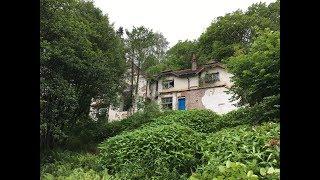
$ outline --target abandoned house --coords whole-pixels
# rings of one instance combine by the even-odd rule
[[[218,113],[219,114],[223,114],[235,109],[236,109],[235,102],[231,102],[230,99],[232,95],[225,92],[232,86],[230,79],[232,75],[226,71],[222,64],[214,61],[199,67],[197,65],[195,57],[193,55],[191,69],[188,69],[176,71],[166,71],[161,73],[157,76],[157,80],[149,85],[149,90],[148,97],[158,102],[162,108],[167,108],[175,110],[204,109],[209,109]]]
[[[195,56],[192,56],[192,67],[189,69],[174,71],[164,71],[159,74],[151,81],[146,80],[146,76],[143,74],[140,75],[139,80],[138,95],[144,99],[150,99],[156,101],[163,109],[166,108],[176,110],[205,109],[209,109],[219,114],[224,114],[237,108],[235,105],[236,101],[231,101],[230,99],[232,95],[226,92],[232,85],[231,79],[232,74],[228,73],[222,64],[215,61],[202,65],[198,67]],[[109,120],[110,121],[123,119],[138,110],[136,106],[129,110],[124,108],[122,103],[119,108],[110,107],[108,112]]]

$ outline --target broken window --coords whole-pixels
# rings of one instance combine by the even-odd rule
[[[174,87],[174,80],[166,80],[168,81],[163,81],[162,85],[163,87],[163,89],[168,89]]]
[[[206,74],[204,78],[206,84],[207,83],[213,83],[220,80],[219,77],[219,72],[216,73]]]
[[[162,108],[167,109],[172,109],[172,97],[164,97],[166,98],[162,98]]]

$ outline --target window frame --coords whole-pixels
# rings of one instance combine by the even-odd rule
[[[173,79],[171,80],[163,80],[162,83],[162,88],[165,89],[169,89],[174,87],[174,80]]]
[[[220,81],[220,73],[218,72],[214,72],[216,73],[209,73],[205,74],[204,78],[204,82],[207,83],[214,83],[218,81]],[[209,75],[209,79],[208,77]]]
[[[161,104],[162,108],[167,109],[168,108],[169,109],[173,109],[173,97],[162,97],[161,100]],[[171,99],[167,102],[164,102],[165,99]]]

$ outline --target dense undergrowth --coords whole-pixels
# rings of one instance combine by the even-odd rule
[[[196,179],[203,180],[216,178],[221,179],[236,177],[242,179],[279,179],[279,136],[280,132],[278,115],[279,111],[264,104],[257,106],[241,108],[222,116],[208,110],[171,111],[163,112],[154,107],[117,122],[108,123],[103,135],[105,140],[98,145],[99,150],[95,153],[66,151],[67,150],[53,151],[42,159],[41,172],[42,179],[169,179]],[[266,108],[270,108],[267,114]]]

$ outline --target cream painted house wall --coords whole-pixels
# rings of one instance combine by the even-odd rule
[[[189,77],[190,87],[190,89],[195,89],[199,87],[199,77],[197,76],[191,76],[193,77]]]
[[[158,91],[161,92],[181,91],[191,89],[200,87],[199,86],[199,79],[198,75],[194,75],[196,76],[189,77],[189,86],[191,87],[188,87],[188,78],[181,78],[173,76],[168,76],[158,81]],[[215,67],[215,68],[205,71],[201,72],[200,77],[202,78],[204,77],[206,73],[214,73],[219,72],[219,75],[220,81],[210,84],[213,86],[226,85],[227,87],[231,87],[232,85],[230,78],[232,77],[232,74],[229,73],[224,69],[220,67]],[[167,89],[163,89],[162,84],[162,82],[165,80],[174,80],[174,87]],[[156,89],[154,88],[155,89],[150,89],[151,93]],[[154,87],[156,86],[154,85],[153,85]]]
[[[210,69],[206,71],[203,71],[200,76],[201,78],[205,78],[204,77],[206,73],[212,74],[210,73],[215,73],[219,72],[219,75],[220,81],[216,82],[212,84],[213,86],[226,85],[229,89],[232,85],[232,83],[230,78],[232,77],[232,74],[229,73],[224,69],[220,67],[215,67],[217,68]]]
[[[230,101],[230,99],[232,95],[231,94],[227,94],[225,91],[229,90],[228,89],[224,87],[220,87],[216,88],[210,88],[205,91],[205,95],[202,98],[202,104],[206,107],[204,108],[209,109],[220,114],[224,114],[233,110],[237,109],[237,108],[234,104],[237,102],[235,101]]]
[[[167,77],[163,78],[165,79],[160,79],[158,82],[158,91],[161,92],[168,92],[182,90],[187,90],[188,88],[188,82],[187,78],[181,78],[173,76],[169,76]],[[162,85],[163,81],[167,81],[165,80],[174,80],[174,87],[168,89],[164,89]]]
[[[205,109],[209,109],[219,114],[223,114],[232,111],[238,108],[234,105],[237,101],[231,101],[230,99],[232,95],[225,92],[232,86],[231,78],[233,75],[229,73],[223,68],[219,67],[214,68],[210,69],[201,72],[200,77],[203,78],[206,73],[214,73],[219,72],[219,78],[220,80],[212,84],[208,87],[205,90],[203,97],[201,97],[201,101]],[[168,76],[158,81],[158,93],[163,94],[156,99],[159,104],[161,104],[161,98],[166,97],[172,97],[172,102],[173,110],[176,110],[178,107],[178,100],[180,92],[199,89],[199,75],[195,75],[187,78],[181,78],[173,76]],[[174,80],[174,87],[167,89],[163,89],[162,84],[163,80]],[[155,97],[156,85],[154,84],[150,85],[149,94],[153,95],[150,97]],[[189,80],[189,88],[188,85],[188,78]],[[188,99],[185,100],[188,101]]]

